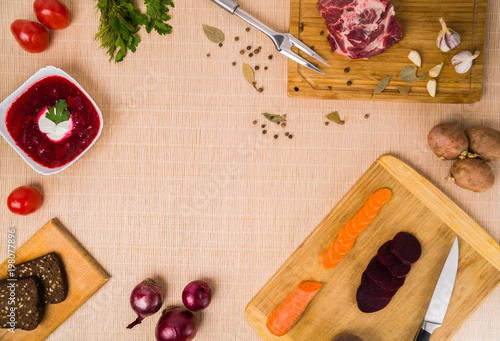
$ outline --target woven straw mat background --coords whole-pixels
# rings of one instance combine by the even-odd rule
[[[120,64],[111,63],[93,39],[98,27],[98,17],[92,0],[65,0],[73,15],[71,24],[67,29],[51,33],[51,44],[46,52],[35,56],[22,51],[9,32],[9,23],[18,18],[35,19],[31,0],[2,0],[0,4],[0,99],[5,98],[39,68],[50,65],[61,68],[74,77],[94,99],[103,113],[105,122],[102,136],[86,155],[62,173],[48,177],[36,175],[2,139],[0,143],[0,198],[5,198],[14,187],[26,184],[36,184],[44,190],[43,208],[29,217],[13,216],[4,204],[0,204],[0,240],[6,240],[7,226],[18,226],[18,244],[22,244],[51,218],[57,217],[112,275],[112,279],[50,336],[48,340],[153,340],[157,316],[148,319],[132,332],[124,328],[135,317],[128,303],[129,292],[139,281],[149,276],[160,276],[167,284],[166,303],[180,303],[181,290],[187,282],[202,277],[214,283],[215,295],[212,306],[204,312],[197,341],[222,340],[255,341],[260,339],[244,319],[244,306],[365,171],[381,154],[390,153],[409,163],[432,181],[480,224],[496,241],[500,241],[500,182],[485,194],[472,194],[444,181],[450,164],[439,163],[426,146],[426,134],[435,124],[455,118],[466,126],[480,123],[500,130],[500,1],[494,0],[488,4],[483,99],[474,105],[438,105],[306,100],[290,100],[286,94],[286,59],[277,53],[269,40],[255,30],[245,31],[246,25],[239,19],[226,13],[208,0],[178,0],[172,15],[173,35],[141,34],[143,40],[135,54],[131,54]],[[500,289],[495,291],[456,334],[454,341],[492,341],[500,338]],[[239,0],[241,6],[277,30],[288,31],[289,3],[285,0]],[[285,138],[282,130],[273,126],[265,136],[261,134],[262,112],[287,114],[293,139]],[[256,75],[263,92],[258,94],[242,77],[241,62],[262,66]],[[228,39],[222,48],[208,41],[203,34],[202,23],[220,27]],[[324,125],[324,115],[337,109],[346,121],[345,125]],[[252,58],[238,54],[247,45],[263,47],[261,53]],[[492,164],[495,173],[500,179],[500,163]],[[6,255],[6,243],[0,243],[1,255]]]

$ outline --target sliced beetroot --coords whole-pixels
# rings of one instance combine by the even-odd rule
[[[372,313],[381,310],[387,306],[391,300],[391,298],[376,298],[372,296],[366,294],[361,287],[357,289],[356,298],[358,307],[362,312],[367,313]]]
[[[391,253],[395,256],[405,264],[407,265],[411,265],[419,259],[421,255],[421,245],[415,236],[405,232],[401,232],[396,235],[391,243]]]
[[[392,298],[395,294],[398,291],[388,291],[384,289],[377,285],[372,281],[370,279],[365,271],[362,276],[361,282],[361,286],[360,286],[364,293],[365,293],[370,296],[377,298]]]
[[[403,285],[405,281],[404,277],[400,278],[392,276],[387,267],[378,262],[377,257],[378,256],[374,256],[368,266],[366,271],[369,278],[376,284],[382,288],[388,291],[394,291],[399,289]]]
[[[377,254],[377,258],[378,262],[386,266],[392,276],[397,277],[404,277],[408,274],[411,269],[411,266],[405,264],[396,257],[391,253],[391,241],[388,241],[380,247]]]

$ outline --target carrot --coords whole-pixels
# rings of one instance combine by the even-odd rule
[[[320,289],[323,285],[321,283],[313,281],[305,281],[300,284],[271,314],[268,318],[266,325],[268,329],[273,335],[280,336],[284,335],[293,327],[300,317],[309,303]]]
[[[392,196],[391,190],[384,188],[372,194],[363,207],[341,230],[337,238],[324,252],[321,258],[321,262],[325,268],[330,269],[338,265],[340,261],[352,248],[358,235],[362,233],[376,217],[384,204],[389,201]]]

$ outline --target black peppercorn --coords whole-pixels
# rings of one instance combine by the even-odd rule
[[[239,41],[239,37],[235,37],[235,39],[234,37],[235,41]]]
[[[257,65],[256,67],[255,65],[255,70],[259,70],[260,68],[261,67]]]
[[[251,50],[252,47],[251,46],[247,46],[246,48],[247,50]]]
[[[273,55],[269,55],[268,58],[270,60],[274,59],[273,58]]]
[[[347,81],[346,85],[347,83],[347,86],[351,86],[352,85],[352,81],[348,80],[350,81]]]
[[[262,133],[262,134],[266,134],[267,132],[267,130],[263,130]]]
[[[221,47],[224,45],[221,43],[219,43],[218,46]]]
[[[350,70],[347,66],[344,70],[344,73],[346,73],[350,72]]]
[[[249,32],[250,31],[250,27],[247,27],[246,30],[246,32]]]

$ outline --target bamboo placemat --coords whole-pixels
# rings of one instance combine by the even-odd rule
[[[443,181],[451,164],[438,163],[426,144],[426,134],[437,123],[456,118],[466,127],[480,123],[500,130],[500,1],[489,1],[487,16],[483,99],[474,105],[440,105],[304,100],[291,100],[286,97],[286,59],[275,52],[271,42],[253,29],[246,33],[243,21],[229,15],[208,0],[177,0],[172,22],[175,31],[171,36],[143,35],[136,54],[131,54],[120,64],[110,63],[93,38],[99,24],[93,1],[65,0],[73,15],[71,27],[51,34],[51,45],[43,55],[29,55],[21,50],[9,32],[9,23],[18,18],[34,19],[31,0],[0,2],[1,76],[0,99],[4,98],[41,67],[52,65],[63,69],[75,78],[95,100],[103,113],[105,123],[102,136],[87,154],[62,173],[49,177],[37,176],[4,141],[0,140],[0,198],[5,198],[14,187],[32,183],[42,188],[44,196],[43,208],[33,216],[21,217],[10,214],[4,204],[0,205],[0,251],[6,256],[7,227],[18,226],[18,245],[22,244],[51,218],[57,217],[111,274],[111,280],[47,339],[56,340],[153,340],[157,314],[130,332],[124,327],[135,318],[128,301],[131,288],[146,276],[159,276],[166,284],[166,303],[178,305],[183,286],[193,279],[206,278],[213,282],[215,293],[212,305],[201,316],[201,325],[197,340],[260,340],[244,319],[244,306],[282,263],[375,160],[382,154],[391,153],[407,162],[436,184],[483,227],[496,241],[500,241],[500,181],[490,192],[475,195]],[[456,334],[455,341],[497,341],[500,334],[500,293],[498,289]],[[286,0],[264,1],[239,0],[241,6],[277,30],[288,30],[289,5]],[[294,139],[285,138],[283,130],[268,125],[266,135],[261,134],[262,112],[288,115],[288,130]],[[226,33],[226,41],[223,48],[209,42],[203,35],[202,24],[217,26]],[[241,62],[262,67],[256,72],[257,82],[265,90],[259,94],[242,78]],[[346,122],[344,126],[324,125],[324,115],[337,109]],[[238,52],[249,45],[263,49],[254,57],[242,57]],[[500,163],[490,164],[500,179]]]

